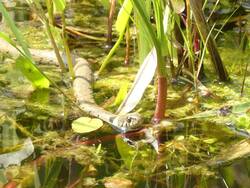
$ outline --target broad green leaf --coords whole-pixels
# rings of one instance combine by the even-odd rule
[[[125,0],[120,10],[115,24],[117,32],[120,34],[123,33],[126,28],[126,27],[128,23],[131,12],[133,7],[131,1],[132,0]]]
[[[23,74],[30,82],[31,80],[32,85],[36,88],[48,88],[50,83],[48,79],[43,76],[43,75],[38,69],[32,62],[28,57],[23,56],[19,56],[19,57],[16,61],[16,66]]]
[[[103,122],[99,119],[95,118],[83,117],[81,117],[72,122],[72,128],[74,132],[79,133],[87,133],[92,132],[97,130],[103,126]]]
[[[56,12],[58,12],[62,13],[65,9],[66,5],[66,1],[64,0],[53,0],[53,1],[55,8]]]

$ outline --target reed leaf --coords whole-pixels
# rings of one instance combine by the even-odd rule
[[[124,31],[125,30],[129,20],[130,15],[132,11],[133,6],[131,2],[131,0],[125,0],[120,10],[115,24],[117,32],[118,32],[120,36]]]

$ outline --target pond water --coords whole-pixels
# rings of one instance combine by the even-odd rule
[[[229,83],[219,83],[213,75],[207,60],[204,68],[208,78],[205,82],[206,86],[218,97],[201,99],[201,109],[210,110],[219,109],[211,118],[203,118],[187,119],[182,121],[164,122],[154,128],[149,124],[143,130],[126,134],[118,134],[106,125],[96,132],[88,135],[75,134],[71,129],[71,122],[82,114],[54,87],[44,90],[34,90],[28,81],[17,71],[13,60],[2,56],[0,63],[0,165],[0,187],[18,187],[42,187],[46,188],[77,187],[118,187],[122,188],[139,187],[157,188],[164,187],[183,187],[248,188],[250,184],[250,134],[250,116],[244,114],[225,116],[216,114],[223,111],[220,105],[249,102],[250,90],[250,80],[247,78],[243,97],[239,96],[245,64],[250,57],[249,49],[244,54],[239,50],[238,35],[237,27],[230,27],[219,39],[219,50],[233,80]],[[77,1],[67,8],[66,16],[68,25],[81,26],[83,33],[98,37],[97,41],[87,38],[71,37],[70,43],[75,52],[89,61],[95,69],[106,54],[105,46],[106,20],[107,11],[100,5],[99,1],[89,0]],[[94,85],[94,96],[98,104],[114,111],[115,107],[111,105],[114,100],[114,96],[125,81],[132,81],[136,72],[137,65],[121,66],[124,61],[124,47],[123,44],[112,60],[110,68]],[[30,46],[34,48],[51,48],[43,31],[43,27],[36,19],[29,8],[22,4],[18,4],[9,9]],[[183,96],[183,82],[169,87],[167,114],[171,117],[179,118],[193,114],[197,107],[193,101],[195,92],[191,91]],[[62,81],[58,67],[46,65],[40,65],[41,69],[54,80],[69,97],[73,97],[70,83],[66,80]],[[140,104],[140,112],[145,118],[145,122],[149,123],[154,110],[154,95],[155,91],[151,86]],[[0,29],[9,32],[9,28],[3,23]],[[108,72],[112,70],[112,75]]]

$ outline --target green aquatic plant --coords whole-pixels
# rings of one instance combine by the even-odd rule
[[[59,13],[61,15],[62,21],[62,28],[60,40],[62,41],[64,49],[64,51],[66,55],[67,63],[70,74],[73,80],[75,76],[73,69],[73,63],[72,58],[68,44],[68,42],[66,30],[66,26],[65,15],[66,1],[64,0],[57,0],[53,1],[51,0],[47,0],[46,3],[48,9],[49,17],[49,22],[51,27],[54,27],[54,15],[55,13]],[[56,8],[53,8],[54,7]],[[55,31],[55,28],[54,29]]]
[[[37,67],[32,59],[31,54],[24,39],[24,38],[19,30],[16,26],[14,22],[10,17],[2,2],[0,2],[0,10],[3,15],[5,18],[7,23],[12,31],[18,42],[18,43],[21,47],[21,49],[16,46],[15,42],[11,40],[8,36],[3,33],[1,33],[0,37],[7,41],[9,43],[13,46],[19,51],[21,56],[18,59],[16,63],[22,72],[32,83],[34,87],[41,88],[48,88],[49,86],[49,81],[42,73],[38,67]]]
[[[42,6],[38,0],[26,0],[36,13],[45,26],[46,30],[47,33],[50,40],[55,53],[57,59],[62,72],[65,72],[65,66],[63,62],[63,60],[60,54],[59,49],[54,37],[51,25],[52,24],[48,21],[51,21],[52,18],[48,19],[45,14],[44,10],[43,10]],[[49,15],[52,16],[51,10],[52,12],[53,8],[49,6],[52,6],[50,1],[47,1],[47,6],[48,4],[50,12]],[[59,5],[59,9],[63,7],[60,6],[60,3],[58,3]]]

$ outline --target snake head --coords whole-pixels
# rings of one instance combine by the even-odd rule
[[[118,129],[119,132],[123,132],[123,133],[137,130],[141,128],[142,128],[143,119],[139,113],[128,113],[130,114],[118,115],[116,117],[113,121],[113,125],[114,125],[116,129]]]

